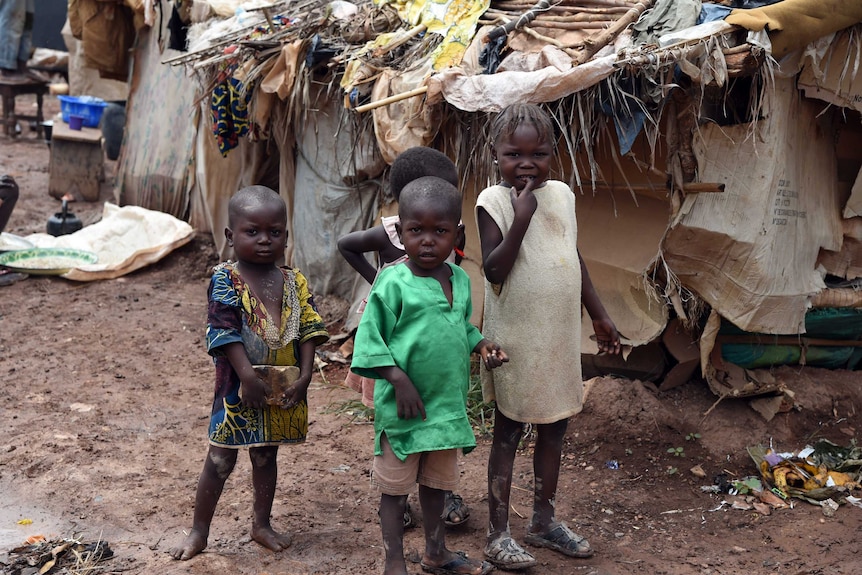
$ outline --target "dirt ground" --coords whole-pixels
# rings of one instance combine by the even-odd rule
[[[190,526],[196,482],[204,460],[213,368],[204,348],[205,306],[209,269],[216,261],[210,237],[202,235],[151,267],[112,281],[76,283],[55,277],[36,276],[0,289],[0,400],[3,421],[0,451],[0,552],[7,552],[32,534],[108,541],[116,556],[103,564],[104,573],[191,574],[227,573],[285,575],[380,573],[383,555],[376,512],[378,500],[368,482],[373,437],[371,424],[336,411],[356,394],[340,386],[346,368],[334,362],[319,371],[310,390],[310,432],[306,444],[281,449],[279,486],[273,511],[273,526],[294,534],[294,545],[280,554],[271,553],[250,540],[251,494],[250,464],[244,455],[230,479],[215,517],[208,549],[190,562],[174,562],[166,552]],[[589,538],[597,553],[591,560],[572,560],[543,549],[533,549],[540,563],[530,574],[789,574],[858,575],[862,570],[858,533],[862,530],[862,509],[843,504],[831,518],[806,501],[768,514],[721,505],[729,496],[701,491],[719,474],[739,478],[757,473],[745,446],[771,443],[780,450],[795,451],[822,437],[845,446],[862,433],[862,384],[858,373],[785,366],[774,371],[797,395],[799,407],[767,423],[742,400],[725,400],[704,416],[717,399],[703,382],[693,381],[667,392],[658,392],[652,384],[616,378],[594,379],[584,412],[571,420],[557,502],[558,516]],[[22,236],[41,231],[60,204],[47,194],[49,147],[26,127],[16,141],[0,134],[0,170],[17,178],[23,194],[6,231]],[[473,511],[467,525],[449,532],[449,546],[480,557],[487,523],[485,472],[490,438],[480,435],[478,449],[461,460],[461,492]],[[511,528],[521,538],[529,520],[532,478],[529,442],[517,457]],[[85,225],[99,220],[103,202],[112,200],[110,180],[114,166],[109,162],[101,202],[71,204]],[[421,573],[422,528],[406,532],[411,572]],[[321,309],[335,334],[344,313],[341,302],[322,298]],[[688,470],[699,464],[707,476],[699,479]],[[679,457],[667,452],[679,446],[685,453]],[[48,111],[56,112],[56,102],[49,98]]]

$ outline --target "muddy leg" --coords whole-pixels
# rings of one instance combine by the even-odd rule
[[[273,551],[280,551],[288,547],[291,542],[291,537],[287,534],[277,533],[271,526],[271,513],[277,479],[277,446],[272,446],[250,448],[250,457],[253,469],[254,505],[254,515],[251,535],[253,540]]]
[[[403,543],[404,526],[403,519],[407,501],[407,495],[398,496],[382,494],[379,512],[385,555],[384,575],[407,575],[407,569],[404,556]]]
[[[208,536],[212,519],[226,480],[235,466],[237,455],[237,450],[210,446],[203,470],[199,479],[196,495],[193,525],[192,530],[181,544],[171,549],[169,553],[174,559],[187,560],[193,557],[206,548]]]
[[[566,432],[568,420],[564,419],[555,423],[538,425],[537,430],[537,438],[534,457],[534,471],[535,479],[533,515],[529,531],[536,533],[546,533],[555,519],[555,496],[557,489],[561,460],[562,444]]]
[[[502,534],[509,532],[509,506],[514,460],[517,447],[523,432],[523,424],[510,419],[496,409],[493,441],[489,459],[488,474],[489,530],[488,541],[492,541]]]

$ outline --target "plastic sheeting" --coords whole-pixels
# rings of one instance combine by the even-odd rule
[[[429,78],[427,98],[430,104],[444,98],[449,104],[466,111],[498,112],[512,103],[538,103],[558,100],[589,87],[610,76],[614,72],[615,54],[595,58],[578,66],[571,66],[571,58],[567,56],[568,68],[562,68],[552,65],[533,71],[501,71],[488,75],[471,75],[458,68],[447,69]],[[556,48],[548,46],[547,51],[560,51]],[[554,58],[554,62],[560,62],[561,58]]]
[[[833,369],[858,369],[862,363],[862,347],[854,345],[840,345],[841,341],[853,342],[862,339],[862,309],[842,308],[812,309],[805,316],[806,336],[793,344],[781,343],[776,338],[761,334],[749,334],[726,322],[722,323],[719,333],[719,341],[722,336],[753,336],[757,343],[720,343],[722,358],[726,361],[747,369],[765,368],[781,365],[803,365]],[[830,340],[835,341],[835,345],[825,345]],[[814,341],[820,344],[807,343]]]
[[[658,37],[670,32],[694,26],[700,16],[702,4],[701,0],[657,0],[653,7],[644,13],[631,28],[634,45],[651,44],[658,45]]]

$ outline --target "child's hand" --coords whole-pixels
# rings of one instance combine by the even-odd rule
[[[398,417],[404,419],[411,419],[421,415],[422,420],[427,419],[424,405],[418,392],[410,379],[405,376],[401,381],[397,382],[391,381],[395,389],[396,400]]]
[[[524,187],[518,190],[513,186],[510,192],[510,196],[515,215],[522,214],[526,216],[532,216],[535,212],[538,206],[538,202],[533,191],[536,185],[536,179],[528,179]]]
[[[390,383],[394,388],[397,407],[397,413],[399,418],[406,419],[411,419],[420,416],[424,421],[427,417],[422,399],[408,375],[400,368],[396,366],[381,367],[376,369],[378,375]]]
[[[281,406],[286,409],[293,407],[307,399],[307,392],[311,378],[310,374],[308,375],[300,375],[281,396]]]
[[[266,404],[266,399],[271,390],[264,380],[259,377],[254,377],[241,382],[240,394],[243,405],[257,409],[262,409]]]
[[[507,354],[502,350],[498,344],[488,340],[482,340],[476,349],[481,355],[483,363],[487,369],[493,369],[499,367],[504,363],[509,361]]]
[[[620,336],[612,320],[608,317],[599,319],[593,321],[593,326],[596,336],[599,353],[608,353],[616,355],[621,352]]]

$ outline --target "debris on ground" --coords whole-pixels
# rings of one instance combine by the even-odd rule
[[[758,469],[762,480],[770,489],[783,498],[792,497],[804,500],[822,507],[826,501],[844,503],[854,490],[862,490],[862,448],[853,443],[845,448],[822,438],[813,447],[809,446],[798,452],[779,452],[761,445],[749,447],[748,452]]]
[[[47,540],[42,536],[32,536],[27,539],[26,544],[15,548],[8,552],[0,555],[0,575],[91,575],[101,572],[99,564],[115,555],[106,541],[101,540],[89,543],[73,538]]]

